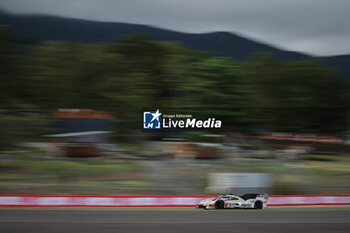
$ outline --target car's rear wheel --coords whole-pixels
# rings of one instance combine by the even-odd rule
[[[215,202],[215,209],[224,209],[225,204],[224,201],[220,200],[219,200]]]
[[[256,201],[254,204],[254,209],[262,209],[263,207],[263,203],[260,201]]]

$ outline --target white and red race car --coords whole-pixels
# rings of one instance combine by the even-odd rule
[[[220,195],[214,198],[210,198],[202,200],[198,203],[196,207],[198,208],[213,209],[233,209],[237,208],[260,209],[266,209],[267,207],[268,195],[266,194],[248,194],[242,195],[227,194],[223,195]]]

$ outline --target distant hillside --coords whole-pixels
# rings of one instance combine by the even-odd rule
[[[340,73],[343,78],[349,81],[350,81],[350,55],[341,55],[337,56],[323,57],[322,60],[323,60],[325,65],[330,68]]]
[[[196,50],[205,51],[218,56],[228,56],[240,60],[246,59],[260,52],[272,52],[282,59],[291,60],[298,60],[310,57],[304,54],[280,49],[227,32],[202,33],[198,34],[177,32],[143,25],[123,23],[99,22],[85,20],[39,15],[23,15],[11,14],[0,11],[0,24],[8,25],[16,33],[36,38],[42,40],[62,40],[84,42],[99,42],[115,40],[130,34],[146,34],[152,39],[160,41],[165,41],[180,42],[185,46]],[[350,56],[321,57],[320,59],[324,60],[326,65],[331,68],[340,72],[342,76],[350,80]]]

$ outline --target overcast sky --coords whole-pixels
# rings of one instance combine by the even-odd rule
[[[350,0],[0,0],[0,8],[9,12],[18,13],[38,13],[103,21],[124,22],[145,24],[180,31],[196,33],[214,31],[228,31],[259,40],[286,49],[304,52],[316,55],[329,55],[350,54]]]

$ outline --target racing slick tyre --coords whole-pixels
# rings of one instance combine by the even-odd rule
[[[256,201],[254,204],[254,209],[262,209],[263,207],[263,203],[260,201]]]
[[[225,204],[223,200],[219,200],[215,202],[215,209],[224,209]]]

